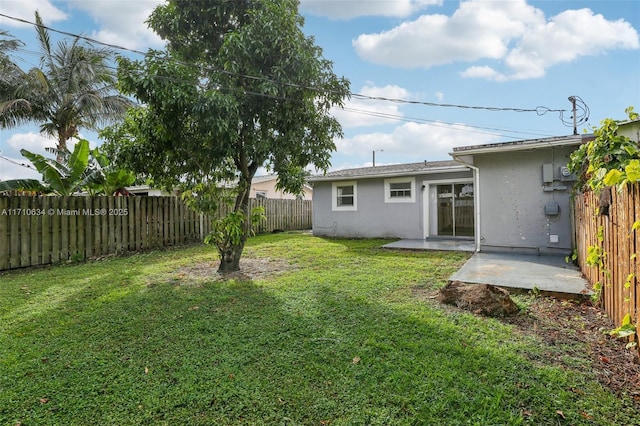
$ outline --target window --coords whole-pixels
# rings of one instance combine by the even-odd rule
[[[337,182],[332,184],[332,204],[333,210],[357,210],[357,187],[356,182]]]
[[[406,203],[415,201],[415,178],[394,178],[392,179],[385,179],[384,183],[385,191],[385,203]]]
[[[256,191],[256,199],[267,199],[267,192],[265,191]]]

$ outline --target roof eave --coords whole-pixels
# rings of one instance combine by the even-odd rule
[[[592,137],[592,135],[575,135],[570,137],[547,139],[543,139],[532,141],[525,141],[513,143],[495,144],[454,148],[454,150],[450,155],[455,158],[460,156],[493,153],[520,151],[527,151],[536,149],[553,147],[574,146],[580,145],[585,141]]]
[[[381,173],[361,175],[350,175],[328,176],[319,176],[311,177],[307,180],[310,182],[325,181],[340,181],[360,179],[389,178],[407,176],[413,176],[446,172],[456,172],[469,170],[469,168],[461,165],[451,166],[409,171],[396,171],[385,173]]]

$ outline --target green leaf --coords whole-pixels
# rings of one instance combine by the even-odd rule
[[[629,164],[625,168],[626,178],[629,183],[634,183],[640,181],[640,160],[635,159],[629,161]]]
[[[54,161],[47,158],[39,154],[35,154],[22,148],[21,154],[31,162],[42,175],[44,182],[50,187],[52,191],[60,195],[70,195],[67,190],[61,173],[56,166]]]
[[[611,186],[616,185],[622,181],[623,179],[623,173],[617,169],[613,169],[608,171],[604,177],[603,182],[606,186]]]

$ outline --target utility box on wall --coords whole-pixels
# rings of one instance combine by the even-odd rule
[[[568,167],[566,166],[561,166],[560,169],[560,180],[564,182],[573,182],[577,180],[577,177],[575,173],[571,173]]]
[[[544,211],[545,215],[550,216],[557,216],[559,213],[559,207],[558,203],[554,201],[551,201],[546,203],[544,207]]]
[[[549,163],[544,163],[543,166],[542,171],[543,179],[543,183],[547,184],[548,183],[553,183],[554,179],[553,166],[553,164]]]

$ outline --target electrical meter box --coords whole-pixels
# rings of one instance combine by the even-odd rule
[[[545,204],[544,209],[544,213],[548,216],[555,216],[559,214],[559,204],[554,201],[550,201]]]

